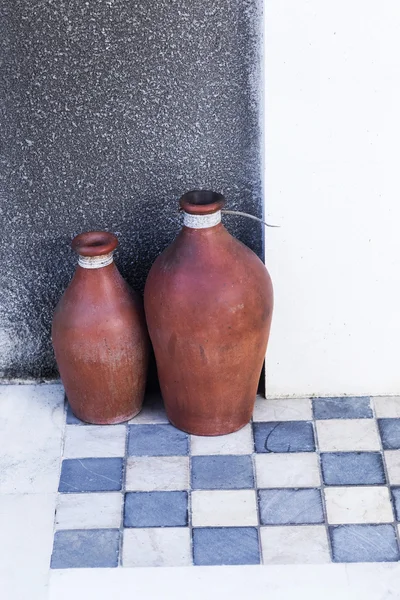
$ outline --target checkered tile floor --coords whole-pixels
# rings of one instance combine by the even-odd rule
[[[149,398],[142,412],[128,424],[112,426],[90,426],[77,421],[68,408],[51,568],[102,567],[273,564],[342,562],[383,562],[399,560],[400,480],[400,398],[363,398],[257,400],[252,424],[231,435],[207,438],[187,435],[169,424],[159,398]]]

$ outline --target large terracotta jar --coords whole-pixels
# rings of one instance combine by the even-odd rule
[[[184,226],[174,242],[156,260],[149,273],[145,289],[145,312],[151,340],[154,348],[161,390],[169,420],[178,428],[197,435],[219,435],[234,432],[248,423],[251,418],[269,335],[273,304],[273,292],[270,277],[263,263],[251,250],[229,234],[221,222],[221,209],[224,204],[224,196],[208,191],[191,191],[181,198],[180,205],[184,212]]]
[[[72,247],[79,255],[78,265],[72,281],[57,305],[53,318],[52,341],[61,378],[73,413],[81,420],[95,424],[114,424],[129,420],[141,410],[145,389],[149,344],[141,300],[123,279],[113,261],[113,253],[119,242],[112,233],[94,231],[78,235],[72,242]]]

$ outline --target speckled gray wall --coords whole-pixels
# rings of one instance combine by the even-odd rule
[[[0,0],[0,205],[1,225],[0,248],[0,376],[8,378],[51,377],[57,375],[50,340],[51,313],[74,271],[75,259],[68,246],[73,235],[89,229],[105,229],[118,233],[120,248],[116,259],[122,273],[137,290],[142,291],[147,272],[156,256],[174,237],[181,226],[176,203],[182,193],[198,186],[224,192],[229,206],[261,216],[259,98],[261,0]],[[262,252],[262,229],[256,222],[225,216],[227,227],[261,256]]]

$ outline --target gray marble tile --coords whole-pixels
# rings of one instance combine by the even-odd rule
[[[392,487],[391,490],[394,508],[396,521],[400,521],[400,487]]]
[[[188,494],[184,491],[159,491],[155,492],[130,492],[125,495],[124,527],[146,528],[151,527],[183,527],[188,525]]]
[[[118,566],[119,544],[119,530],[113,529],[94,529],[90,530],[62,530],[55,533],[53,552],[51,562],[51,569],[82,568],[110,568]]]
[[[382,457],[380,453],[376,452],[334,452],[330,453],[321,453],[321,465],[323,478],[325,485],[372,485],[385,484],[386,480]]]
[[[217,527],[213,528],[195,528],[193,531],[193,541],[194,565],[235,565],[260,564],[259,544],[257,529],[252,527],[226,527],[220,528]]]
[[[312,423],[307,421],[285,421],[281,422],[257,422],[253,423],[253,427],[256,452],[262,453],[273,452],[281,453],[290,452],[311,452],[315,451],[314,433]]]
[[[262,525],[283,525],[318,524],[324,522],[323,510],[320,489],[267,489],[259,491],[259,499],[260,519]]]
[[[383,448],[386,450],[400,449],[400,418],[387,418],[385,419],[378,419],[378,423],[379,431],[381,436]]]
[[[254,485],[253,466],[251,456],[242,456],[226,455],[224,456],[196,456],[192,457],[191,466],[191,473],[192,489],[218,489],[222,490],[227,489],[237,489],[252,488]]]
[[[141,424],[137,425],[129,425],[128,442],[128,456],[172,456],[187,455],[189,447],[188,436],[187,434],[177,429],[170,424]]]
[[[90,492],[119,491],[122,486],[123,458],[85,458],[83,459],[65,459],[62,464],[59,487],[59,492],[69,493]]]
[[[341,525],[329,527],[334,562],[377,562],[398,561],[400,557],[394,527],[390,524],[383,524],[379,525],[371,524],[361,524],[357,525]]]
[[[313,408],[314,418],[319,420],[326,419],[350,419],[373,418],[373,414],[371,406],[370,397],[334,397],[330,398],[319,398],[313,399]]]

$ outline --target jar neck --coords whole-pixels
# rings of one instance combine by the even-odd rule
[[[193,229],[204,229],[218,225],[221,221],[221,210],[219,210],[210,214],[191,214],[184,211],[184,226]]]
[[[98,256],[87,256],[79,255],[78,262],[79,266],[85,269],[97,269],[105,267],[113,263],[113,257],[114,251],[110,252],[110,253]]]

